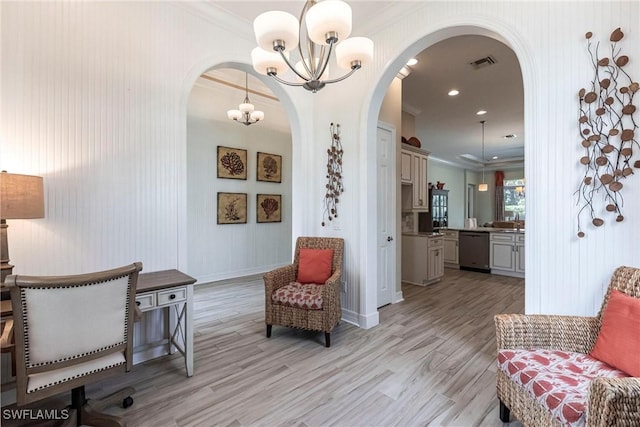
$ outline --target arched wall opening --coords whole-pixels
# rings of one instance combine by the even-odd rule
[[[526,95],[533,92],[531,89],[534,83],[531,56],[526,46],[513,28],[480,18],[467,16],[459,18],[458,22],[443,23],[439,28],[425,28],[424,34],[416,34],[416,40],[399,49],[393,60],[389,61],[377,81],[365,99],[365,112],[359,125],[365,137],[366,143],[362,145],[361,155],[364,160],[363,167],[363,181],[368,189],[361,195],[361,202],[368,212],[376,212],[376,207],[380,202],[375,186],[377,181],[376,146],[376,131],[379,113],[386,91],[399,70],[412,56],[443,40],[460,35],[476,35],[494,38],[511,48],[517,56],[521,68],[525,98],[524,112],[525,132],[525,153],[527,149],[527,141],[531,141],[531,131],[527,124],[530,120],[528,115],[534,110],[533,101]],[[379,217],[372,215],[365,218],[361,225],[361,234],[363,238],[361,244],[363,272],[360,293],[362,297],[360,301],[361,319],[361,326],[367,328],[378,325],[377,304],[377,295],[378,281],[376,265],[380,262],[376,248],[376,240]],[[526,241],[526,246],[530,246],[535,239],[535,224],[528,229],[534,231]],[[528,174],[527,158],[525,154],[525,176]],[[399,226],[395,233],[400,233]],[[528,183],[534,182],[527,178]],[[398,288],[400,279],[398,273]],[[399,249],[396,245],[396,254]]]
[[[294,148],[301,132],[293,102],[280,85],[255,73],[250,65],[236,62],[223,62],[209,57],[193,67],[182,88],[180,103],[184,142],[179,148],[180,168],[178,188],[178,267],[184,271],[194,271],[201,283],[260,273],[266,269],[290,260],[290,244],[294,218],[291,214],[292,198],[292,166],[297,163],[292,160],[299,150]],[[251,74],[250,80],[258,79],[277,97],[288,118],[290,129],[290,144],[280,145],[282,133],[253,125],[248,128],[237,123],[211,120],[191,117],[189,112],[191,95],[195,92],[197,79],[208,70],[229,69]],[[244,149],[247,155],[245,180],[216,178],[216,152],[219,145]],[[247,222],[243,224],[217,224],[217,196],[218,192],[245,193],[247,202]],[[257,194],[277,194],[282,196],[282,212],[286,214],[286,222],[257,224]],[[281,182],[257,182],[257,152],[282,155],[283,165],[287,170]],[[220,268],[203,268],[206,262],[196,262],[195,253],[200,257],[207,255],[202,244],[211,246],[208,252],[219,250],[231,258]],[[253,239],[258,234],[277,239],[285,238],[286,242],[279,244],[280,252],[270,251],[260,245]],[[206,242],[196,234],[203,232],[208,233],[214,239],[221,232],[236,235],[236,230],[239,240],[227,239],[223,242]],[[225,99],[226,109],[237,108],[244,95],[239,89],[232,100]],[[228,138],[228,143],[220,135],[210,139],[216,143],[204,142],[206,131],[213,135],[218,132],[227,136],[237,134],[238,138]],[[251,102],[259,106],[255,95],[249,94]],[[249,138],[247,132],[254,135],[260,134],[260,138]],[[193,173],[194,161],[200,175]],[[239,261],[234,265],[234,252]],[[203,195],[194,194],[200,190]],[[204,177],[205,183],[198,182]],[[194,207],[200,211],[194,213]]]

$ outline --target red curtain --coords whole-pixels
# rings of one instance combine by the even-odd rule
[[[495,221],[504,221],[504,171],[496,171],[495,174]]]

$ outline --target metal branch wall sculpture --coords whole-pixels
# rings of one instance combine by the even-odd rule
[[[585,151],[579,162],[585,167],[585,172],[577,192],[579,209],[578,216],[578,237],[586,236],[581,226],[581,217],[587,214],[595,228],[604,225],[603,212],[614,216],[616,223],[625,220],[622,211],[624,200],[622,194],[624,180],[634,174],[633,168],[640,168],[640,160],[633,161],[634,154],[639,153],[640,145],[637,133],[638,124],[634,118],[637,109],[633,103],[634,97],[640,88],[639,83],[633,81],[624,68],[630,60],[628,56],[622,55],[617,43],[625,36],[619,27],[610,35],[611,49],[607,56],[599,57],[599,42],[593,43],[591,31],[586,34],[588,52],[594,71],[594,77],[588,89],[583,88],[579,90],[579,124],[581,144]]]
[[[324,202],[324,208],[322,226],[326,225],[327,221],[331,221],[338,216],[337,204],[339,203],[339,197],[344,191],[342,180],[342,163],[343,150],[340,138],[340,124],[330,123],[330,130],[332,142],[331,146],[327,151],[328,158],[327,163],[327,177],[326,192]]]

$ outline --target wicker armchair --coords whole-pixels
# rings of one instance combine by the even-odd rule
[[[265,291],[265,312],[266,336],[270,338],[273,325],[277,325],[316,331],[321,331],[325,333],[325,346],[330,348],[330,334],[341,318],[341,288],[340,281],[342,270],[343,249],[344,241],[340,238],[299,237],[296,242],[293,264],[287,265],[266,273],[264,277]],[[320,249],[333,249],[331,276],[323,285],[318,287],[318,297],[321,301],[321,306],[313,309],[296,307],[291,305],[274,302],[272,297],[277,290],[296,282],[300,257],[301,248]]]
[[[627,295],[640,298],[640,268],[618,267],[614,273],[600,311],[596,317],[500,314],[495,317],[498,352],[507,349],[543,349],[587,354],[591,351],[599,334],[602,315],[608,303],[612,290],[616,289]],[[640,426],[640,378],[632,377],[619,378],[597,377],[588,384],[588,395],[586,402],[586,425],[590,427],[633,426]],[[500,401],[500,419],[507,423],[511,411],[525,426],[563,426],[560,421],[528,391],[514,381],[502,369],[498,369],[497,378],[497,394]]]

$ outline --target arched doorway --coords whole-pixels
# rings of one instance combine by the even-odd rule
[[[448,38],[463,35],[476,35],[490,37],[500,41],[510,47],[515,53],[518,58],[521,67],[525,94],[531,91],[532,84],[532,72],[531,61],[527,50],[515,31],[503,27],[499,28],[494,24],[478,18],[471,18],[467,16],[464,25],[457,25],[451,22],[449,26],[437,29],[418,37],[416,41],[402,50],[385,69],[375,86],[371,88],[370,95],[365,100],[367,114],[362,117],[361,126],[366,136],[366,143],[361,156],[366,159],[363,166],[366,170],[366,177],[376,177],[376,160],[369,154],[375,152],[376,134],[376,126],[381,105],[386,91],[396,74],[409,58],[437,43]],[[363,327],[367,328],[374,326],[378,323],[376,294],[378,286],[378,282],[375,269],[365,269],[361,289],[362,297],[360,307],[362,311]],[[376,236],[377,217],[363,223],[362,228],[363,241],[362,250],[366,264],[375,265],[380,262],[371,236]],[[375,187],[375,179],[371,179],[366,184],[368,197],[363,197],[363,203],[368,211],[375,210],[380,202]],[[525,142],[528,134],[526,123],[528,118],[527,112],[532,110],[530,101],[528,106],[525,102]],[[470,21],[477,21],[476,25],[466,25]],[[527,239],[527,247],[531,244],[531,239]],[[398,274],[397,287],[400,283],[400,278]],[[397,233],[401,232],[398,227]]]
[[[191,94],[200,76],[213,69],[231,69],[238,72],[251,74],[251,79],[259,79],[281,103],[289,119],[291,144],[287,162],[290,169],[296,162],[292,159],[297,155],[295,146],[300,139],[301,132],[294,103],[283,88],[271,79],[267,79],[257,75],[248,64],[232,62],[221,62],[213,58],[205,58],[192,68],[181,92],[180,113],[184,119],[182,131],[185,143],[178,154],[181,166],[178,188],[178,251],[178,268],[184,271],[191,269],[189,251],[193,242],[189,238],[195,231],[189,225],[189,200],[195,199],[189,187],[189,181],[194,182],[194,177],[189,177],[189,155],[188,151],[189,137],[188,113]],[[246,151],[249,157],[246,183],[251,184],[251,188],[247,189],[241,186],[232,191],[239,193],[245,193],[249,206],[254,205],[249,209],[247,221],[255,226],[269,227],[269,225],[256,224],[255,211],[256,198],[259,193],[281,193],[273,188],[273,183],[257,182],[256,173],[257,152],[262,150],[257,142]],[[225,271],[221,274],[212,271],[203,273],[202,281],[212,281],[237,276],[252,274],[251,268],[230,269],[225,266]],[[202,196],[211,200],[205,207],[210,215],[208,221],[216,222],[216,207],[211,204],[216,204],[216,193],[221,190],[211,187]],[[209,177],[212,182],[216,182],[216,158],[214,152],[206,152],[207,160],[210,166]],[[238,90],[237,96],[224,101],[230,103],[224,107],[230,109],[235,108],[243,100],[244,94],[242,90]],[[296,219],[292,219],[288,224],[288,233],[291,234]],[[236,127],[241,131],[245,127],[230,121],[226,125]],[[283,260],[290,261],[290,254],[274,263],[281,264]],[[253,247],[255,242],[251,240],[250,244],[244,242],[243,248]],[[291,198],[285,201],[289,210],[292,202]],[[289,195],[291,186],[291,171],[289,171]],[[256,103],[256,95],[250,95],[251,101]],[[229,251],[228,245],[219,245]],[[288,246],[292,247],[290,236]],[[209,151],[217,149],[208,147]],[[218,140],[214,145],[220,145]],[[254,259],[260,259],[257,254]],[[252,240],[248,236],[244,239]]]

